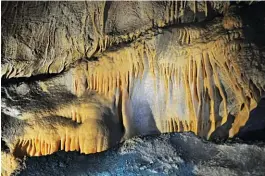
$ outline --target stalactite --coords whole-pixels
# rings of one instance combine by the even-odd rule
[[[170,4],[165,7],[165,23],[168,24],[169,24],[170,18],[170,10],[168,6],[170,6],[171,1],[170,3],[170,1],[167,3]]]
[[[208,15],[208,8],[207,1],[205,1],[205,17],[209,16]]]
[[[94,137],[96,141],[97,142],[94,142],[88,143],[84,141],[90,140],[91,135],[88,139],[86,136],[79,135],[84,132],[81,131],[76,133],[73,133],[73,131],[68,131],[67,128],[63,135],[62,133],[55,141],[54,139],[42,138],[37,137],[29,139],[24,138],[17,141],[17,144],[14,150],[15,155],[18,156],[24,155],[33,156],[39,156],[48,155],[53,153],[59,150],[70,151],[79,151],[86,154],[90,153],[99,152],[105,150],[107,145],[104,141],[105,139],[101,136],[106,134],[101,134],[98,130]]]
[[[227,120],[228,116],[227,107],[227,98],[225,94],[225,92],[221,85],[220,80],[221,79],[219,79],[217,74],[213,74],[214,80],[214,82],[218,89],[222,98],[224,113],[223,115],[222,113],[222,120],[221,124],[223,125]],[[211,52],[209,57],[211,58],[210,60],[213,70],[214,73],[218,73],[216,67],[217,67],[216,63],[213,63],[213,58],[214,60],[213,56],[214,57],[212,53]]]
[[[187,73],[184,73],[186,77],[184,78],[185,82],[186,96],[187,94],[186,103],[189,110],[189,115],[187,116],[191,117],[189,119],[190,122],[195,122],[196,124],[196,116],[194,110],[195,112],[195,108],[193,106],[193,99],[191,89],[190,89],[192,81],[191,74],[193,70],[192,66],[194,65],[190,62],[192,62],[192,58],[189,58],[189,62],[187,68],[186,66],[186,70],[185,72]],[[196,133],[197,129],[196,131],[196,125],[194,129],[190,129]]]
[[[178,5],[178,1],[175,1],[175,8],[174,19],[177,23],[178,21],[178,12],[179,14]]]
[[[109,51],[99,56],[98,61],[92,61],[81,63],[75,68],[73,76],[73,94],[80,98],[88,92],[97,92],[98,95],[104,97],[113,106],[113,110],[122,122],[125,129],[125,135],[131,136],[136,133],[131,125],[131,120],[133,115],[130,105],[132,98],[132,91],[137,80],[144,81],[144,73],[151,72],[155,95],[159,94],[159,91],[163,91],[162,100],[159,100],[160,97],[150,97],[156,104],[151,109],[152,116],[154,116],[155,124],[160,132],[171,132],[192,131],[198,135],[210,137],[213,132],[221,125],[227,122],[229,114],[229,97],[227,97],[227,91],[235,97],[235,120],[230,131],[230,137],[237,133],[240,127],[246,123],[251,109],[256,106],[255,95],[251,96],[250,84],[243,76],[239,67],[233,60],[231,52],[237,51],[240,46],[236,44],[227,44],[232,40],[241,36],[237,34],[225,37],[221,36],[214,41],[206,44],[192,45],[205,31],[192,27],[183,27],[176,31],[180,45],[187,45],[184,47],[173,48],[173,54],[168,58],[162,58],[152,45],[147,42],[143,43],[134,43],[117,51]],[[50,154],[59,150],[72,151],[79,151],[86,154],[90,153],[103,151],[109,147],[106,129],[100,122],[102,115],[100,108],[92,102],[89,103],[80,101],[58,107],[41,112],[35,112],[26,116],[29,118],[58,116],[70,119],[79,126],[75,128],[66,127],[57,132],[45,134],[45,130],[36,128],[39,132],[37,135],[30,131],[30,135],[17,140],[16,146],[14,150],[15,153],[25,153],[30,156],[38,156]],[[178,17],[178,2],[172,3],[168,13],[169,22],[171,22],[173,14],[176,20]],[[115,42],[108,38],[104,42],[99,44],[103,50],[109,43]],[[175,100],[172,100],[177,91],[181,92]],[[164,112],[160,113],[161,106],[173,108],[163,109]],[[216,101],[218,92],[221,98],[220,103]],[[186,4],[181,1],[181,10]],[[207,16],[207,3],[205,3],[205,12]],[[172,8],[175,4],[175,13],[172,13]],[[92,124],[88,123],[92,119],[96,120]],[[222,113],[216,112],[218,108],[222,110]],[[194,12],[196,9],[196,3],[194,3]],[[229,85],[231,90],[227,90],[227,85]],[[54,137],[49,140],[49,135]],[[221,117],[221,124],[217,124],[220,120]],[[95,31],[99,30],[95,27]]]
[[[174,24],[174,1],[171,1],[170,4],[170,24]]]
[[[194,21],[196,21],[196,17],[197,9],[197,2],[196,1],[192,2],[194,3],[193,9],[194,15]]]

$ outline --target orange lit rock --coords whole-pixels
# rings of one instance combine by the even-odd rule
[[[1,175],[4,176],[8,176],[12,174],[13,172],[13,174],[17,171],[21,169],[21,164],[19,159],[15,158],[12,154],[8,153],[2,151],[1,154]]]
[[[191,131],[200,136],[212,140],[214,134],[218,137],[233,137],[248,120],[250,112],[256,107],[258,102],[264,94],[265,84],[263,43],[259,43],[249,38],[243,28],[243,19],[235,13],[225,12],[224,8],[230,8],[224,4],[220,5],[210,2],[189,2],[181,1],[162,4],[143,2],[141,15],[134,20],[134,15],[129,15],[131,20],[126,24],[120,21],[119,15],[125,13],[116,11],[114,4],[119,8],[121,4],[114,2],[111,6],[108,2],[94,3],[86,12],[83,8],[88,8],[88,3],[81,5],[73,2],[68,4],[71,8],[83,9],[81,16],[81,21],[76,21],[79,31],[75,32],[72,28],[62,28],[61,23],[50,22],[50,28],[56,28],[53,37],[41,40],[34,34],[31,26],[26,26],[19,22],[23,32],[16,29],[4,32],[4,42],[2,74],[5,79],[2,89],[2,139],[10,152],[4,159],[10,161],[8,165],[17,165],[7,157],[39,156],[48,155],[60,150],[69,151],[76,151],[87,154],[103,151],[133,136],[161,133]],[[224,17],[216,17],[210,20],[204,19],[212,17],[213,12],[223,13]],[[104,19],[106,6],[110,6],[108,13],[110,19]],[[134,22],[139,20],[146,25],[141,28]],[[50,30],[45,26],[42,32],[45,37]],[[13,38],[13,34],[21,33],[22,38]],[[115,27],[121,32],[111,36]],[[30,45],[29,35],[32,35],[34,47]],[[43,73],[55,73],[57,74],[41,77]],[[162,13],[162,19],[156,16],[156,11]],[[59,6],[62,2],[52,2],[53,6]],[[63,13],[68,14],[67,9],[62,8]],[[29,76],[29,80],[22,78],[13,78]],[[130,2],[133,7],[140,4]],[[86,39],[89,33],[93,39]],[[201,11],[205,16],[200,20]],[[128,5],[128,15],[132,9]],[[166,7],[160,12],[158,7]],[[38,27],[42,25],[36,25],[36,30],[41,31]],[[5,171],[10,174],[13,169]],[[35,53],[29,50],[33,47]],[[23,36],[27,39],[24,44]],[[86,18],[88,12],[90,19]]]

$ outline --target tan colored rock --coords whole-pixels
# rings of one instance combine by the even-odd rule
[[[133,136],[161,133],[191,131],[200,136],[208,139],[233,137],[248,120],[250,114],[264,94],[265,82],[264,42],[257,37],[262,30],[248,27],[255,32],[249,33],[244,27],[247,18],[236,11],[224,11],[229,7],[227,3],[193,2],[100,2],[91,4],[80,2],[39,2],[31,7],[32,3],[17,3],[5,4],[3,14],[4,23],[2,55],[2,75],[5,81],[2,90],[2,139],[10,151],[9,155],[15,157],[48,155],[59,150],[76,151],[87,154],[103,151]],[[15,21],[8,21],[9,16],[19,14]],[[224,17],[215,17],[215,13],[224,13]],[[43,11],[33,15],[34,10],[43,9]],[[204,15],[203,19],[198,19],[203,11]],[[47,77],[46,73],[56,73]],[[18,77],[30,77],[26,79]]]
[[[141,36],[150,33],[154,33],[154,27],[162,27],[173,24],[193,22],[196,18],[201,21],[208,17],[207,9],[210,8],[214,13],[209,16],[210,17],[223,11],[224,7],[227,3],[222,3],[216,2],[212,3],[198,2],[196,3],[187,1],[175,2],[58,2],[54,2],[3,2],[2,19],[2,57],[1,76],[6,78],[19,77],[28,77],[35,75],[53,73],[59,73],[68,68],[74,62],[83,58],[89,58],[98,53],[100,53],[108,48],[122,43],[134,41]],[[187,12],[191,18],[184,15]]]

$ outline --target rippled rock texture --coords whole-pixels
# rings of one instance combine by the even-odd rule
[[[6,164],[2,170],[4,174],[9,174],[18,167],[19,161],[25,156],[41,156],[51,154],[59,150],[70,151],[78,151],[85,154],[100,152],[134,136],[176,132],[190,131],[203,138],[213,140],[224,140],[236,136],[244,138],[250,129],[255,131],[257,126],[260,137],[265,127],[263,117],[249,118],[264,95],[265,85],[265,20],[265,2],[216,2],[169,1],[165,2],[2,2],[2,38],[1,71],[2,81],[1,96],[2,155]]]
[[[76,152],[67,153],[63,152],[58,152],[50,156],[36,157],[28,158],[25,163],[25,168],[20,175],[90,175],[128,175],[132,176],[137,175],[183,175],[187,176],[202,175],[227,175],[231,176],[236,175],[263,175],[265,171],[265,148],[264,144],[243,144],[237,143],[219,144],[215,144],[208,142],[202,140],[189,133],[176,133],[172,134],[165,134],[146,137],[137,137],[126,141],[117,147],[102,153],[97,154],[83,155]]]

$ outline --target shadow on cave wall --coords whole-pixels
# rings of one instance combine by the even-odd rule
[[[265,43],[265,34],[264,36],[265,30],[265,24],[264,26],[265,20],[265,13],[264,8],[265,10],[265,4],[264,2],[260,2],[260,3],[253,4],[250,6],[245,6],[240,9],[239,13],[242,20],[243,26],[243,30],[246,41],[250,43],[251,42],[258,46],[259,47],[264,47]]]
[[[245,141],[257,141],[255,140],[265,141],[265,98],[263,98],[263,100],[262,98],[255,109],[254,109],[250,112],[250,116],[248,120],[245,125],[246,126],[241,127],[239,133],[234,137],[236,137]]]
[[[254,43],[258,48],[259,58],[259,62],[264,62],[265,60],[261,53],[264,52],[265,40],[265,13],[264,8],[265,10],[265,5],[264,1],[259,3],[253,4],[250,6],[246,6],[240,9],[240,15],[242,19],[243,25],[243,32],[247,43]],[[249,118],[245,125],[241,127],[239,133],[235,137],[243,140],[244,141],[254,141],[258,140],[265,141],[265,97],[263,97],[258,104],[256,108],[251,111]],[[253,57],[257,57],[257,53],[254,53],[254,49],[252,48],[251,49]],[[260,92],[261,95],[264,95],[264,92]],[[256,67],[262,67],[259,65]],[[260,71],[263,68],[259,68]],[[248,46],[253,47],[251,45]]]
[[[217,128],[211,135],[209,139],[210,140],[216,142],[222,141],[229,138],[229,131],[232,127],[233,122],[234,124],[235,117],[236,116],[234,116],[230,114],[229,114],[226,122],[222,125],[218,127]]]
[[[240,128],[239,132],[233,137],[235,138],[233,139],[238,138],[244,141],[264,141],[265,143],[265,97],[260,100],[260,101],[255,109],[253,109],[250,113],[250,115],[248,120],[244,126]],[[231,128],[235,118],[233,115],[229,114],[227,122],[217,128],[211,135],[209,139],[210,140],[214,142],[221,142],[226,140],[229,136],[229,131]]]

